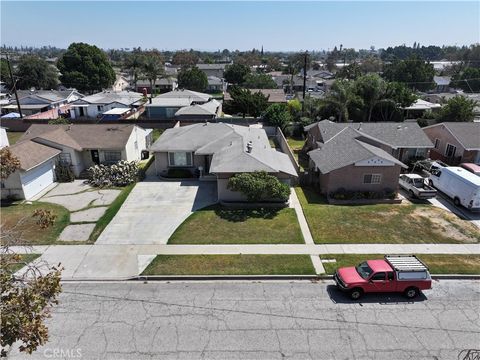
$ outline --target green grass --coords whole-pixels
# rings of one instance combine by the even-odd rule
[[[9,142],[10,145],[14,145],[20,138],[24,133],[25,132],[13,132],[7,131],[7,135]]]
[[[11,263],[9,267],[8,265],[8,270],[13,273],[17,272],[19,270],[25,266],[25,264],[32,262],[34,260],[40,256],[40,254],[21,254],[20,257],[20,261],[15,263]],[[12,256],[8,254],[9,255],[0,255],[2,258],[6,256]]]
[[[161,135],[161,134],[166,130],[162,129],[155,128],[154,130],[153,128],[152,135],[152,142],[155,142]]]
[[[292,150],[292,151],[296,150],[300,150],[303,148],[305,141],[304,139],[297,139],[289,137],[287,138],[287,142]]]
[[[452,216],[440,209],[424,205],[393,205],[387,204],[352,206],[328,205],[322,197],[313,189],[297,187],[296,190],[315,243],[451,243],[462,243],[466,241],[461,237],[467,234],[475,242],[480,241],[480,234],[473,224]],[[458,230],[457,226],[461,227],[462,231]],[[437,223],[442,220],[442,224]]]
[[[116,198],[110,205],[102,217],[97,221],[96,225],[89,238],[89,242],[95,242],[100,235],[117,213],[130,193],[136,184],[134,183],[123,188],[119,195]]]
[[[314,275],[315,271],[308,255],[171,255],[158,255],[153,261],[145,270],[141,275],[292,275]]]
[[[19,221],[23,222],[18,227],[18,232],[21,236],[20,243],[27,245],[41,245],[52,244],[56,242],[58,237],[63,230],[70,222],[70,214],[68,210],[62,206],[54,204],[38,202],[34,202],[31,204],[19,203],[14,203],[10,204],[2,203],[1,212],[1,217],[2,231],[13,228]],[[38,209],[50,210],[57,217],[53,226],[43,229],[36,223],[37,219],[33,217],[33,212]]]
[[[302,235],[294,209],[289,208],[283,209],[272,209],[238,210],[226,208],[219,206],[214,206],[197,211],[185,220],[169,239],[169,244],[281,244],[304,243]]]
[[[428,266],[431,273],[434,274],[480,274],[480,255],[455,255],[433,254],[417,254],[418,258]],[[336,259],[336,263],[323,263],[325,269],[327,274],[333,274],[338,267],[353,266],[357,265],[363,261],[377,259],[383,259],[383,255],[379,254],[331,254],[322,256],[322,259]]]

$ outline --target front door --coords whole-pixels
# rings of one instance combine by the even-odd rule
[[[204,158],[204,175],[205,175],[209,174],[210,164],[210,157],[209,155],[205,155]]]
[[[96,165],[99,165],[100,164],[99,155],[99,151],[97,150],[91,150],[91,154],[92,160]]]

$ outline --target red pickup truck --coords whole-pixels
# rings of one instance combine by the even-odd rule
[[[431,289],[431,277],[427,266],[414,255],[385,255],[384,260],[370,260],[363,262],[355,267],[345,267],[337,269],[334,275],[334,280],[338,288],[343,291],[348,293],[352,299],[356,300],[360,298],[363,294],[373,292],[381,293],[386,292],[400,292],[410,299],[414,298],[419,295],[421,290]]]

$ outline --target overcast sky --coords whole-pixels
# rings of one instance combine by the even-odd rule
[[[330,2],[323,1],[309,2],[288,1],[246,2],[218,1],[214,2],[108,1],[51,1],[5,1],[1,0],[1,43],[8,45],[24,45],[35,46],[52,45],[65,48],[72,42],[86,42],[104,48],[126,48],[137,47],[173,50],[178,49],[220,50],[225,48],[243,50],[264,47],[265,51],[274,50],[309,50],[330,49],[341,44],[345,47],[368,48],[373,45],[377,48],[418,42],[423,45],[468,45],[480,42],[480,1],[458,2],[432,1],[423,2],[361,1],[348,2],[344,1]]]

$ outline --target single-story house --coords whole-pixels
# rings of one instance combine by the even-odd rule
[[[84,96],[72,88],[68,90],[61,91],[53,90],[21,90],[17,91],[19,99],[22,115],[27,116],[54,109],[58,109],[83,97]],[[11,97],[8,105],[2,106],[2,113],[13,112],[18,112],[18,108],[15,97]]]
[[[154,87],[155,91],[154,93],[158,93],[163,94],[174,90],[178,88],[177,79],[173,77],[169,77],[165,78],[161,78],[156,80]],[[151,94],[151,88],[149,80],[145,79],[138,79],[136,86],[136,91],[142,93],[146,88],[147,94]]]
[[[183,107],[178,110],[174,115],[175,119],[181,120],[198,121],[213,120],[219,117],[222,108],[220,102],[214,99],[210,100],[210,101],[203,104],[197,104]]]
[[[407,107],[403,108],[405,113],[405,117],[407,118],[414,119],[419,118],[423,115],[425,111],[430,111],[435,112],[441,109],[442,105],[438,103],[433,103],[425,100],[419,99],[417,99],[413,104]]]
[[[218,78],[224,78],[224,75],[225,69],[228,64],[197,64],[196,67],[206,74],[208,78],[208,76],[214,76]]]
[[[6,179],[1,182],[1,198],[6,199],[8,198],[29,200],[52,184],[55,178],[54,168],[57,156],[62,152],[60,149],[41,144],[42,143],[27,140],[18,142],[10,147],[11,152],[20,162],[20,168],[12,174]]]
[[[448,92],[452,89],[450,89],[451,77],[449,76],[434,76],[435,88],[432,92],[439,93]]]
[[[434,147],[430,152],[430,158],[441,160],[451,165],[457,165],[463,162],[480,164],[480,123],[476,122],[444,122],[422,128],[424,132],[433,143]]]
[[[82,118],[96,118],[101,117],[103,113],[114,108],[125,108],[136,109],[144,104],[143,94],[129,91],[104,91],[77,100],[71,103],[71,119]]]
[[[20,139],[19,143],[28,141],[51,147],[60,151],[58,161],[70,166],[77,178],[87,168],[96,164],[111,164],[123,160],[132,161],[141,159],[141,151],[146,149],[149,131],[132,124],[125,125],[109,124],[82,124],[60,125],[32,124]]]
[[[407,168],[407,166],[383,149],[374,145],[360,132],[351,127],[344,127],[340,131],[323,142],[318,144],[317,148],[309,152],[309,169],[310,179],[313,185],[318,187],[321,193],[327,196],[332,196],[339,191],[370,192],[381,194],[397,192],[399,184],[399,176],[402,168]]]
[[[223,79],[215,76],[208,76],[207,79],[208,81],[207,92],[214,93],[223,92],[225,89],[225,83]]]
[[[433,148],[433,144],[416,122],[404,122],[400,123],[390,122],[352,123],[338,123],[327,120],[323,120],[305,127],[305,131],[308,133],[305,146],[305,150],[312,150],[320,147],[326,142],[339,133],[348,126],[362,135],[362,141],[378,147],[402,162],[407,162],[414,158],[424,158],[428,156],[428,150]]]
[[[189,90],[176,90],[156,96],[152,99],[151,103],[146,104],[146,117],[152,119],[167,120],[174,119],[178,111],[183,108],[197,105],[201,105],[212,101],[213,99],[211,95]]]
[[[238,173],[261,171],[265,171],[277,177],[288,184],[298,176],[292,163],[287,155],[271,147],[266,133],[264,129],[220,123],[203,123],[167,129],[149,149],[155,156],[155,170],[157,175],[167,176],[170,169],[186,169],[193,174],[198,173],[201,180],[213,180],[217,182],[218,197],[219,201],[241,201],[246,199],[241,193],[230,191],[227,187],[229,178]]]

